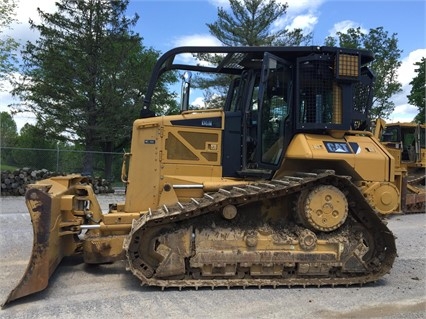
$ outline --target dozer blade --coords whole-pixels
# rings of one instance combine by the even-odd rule
[[[59,235],[60,219],[60,210],[52,206],[53,201],[50,195],[42,190],[36,188],[32,188],[27,191],[25,196],[33,227],[33,246],[31,256],[25,272],[22,278],[16,287],[11,291],[6,300],[1,307],[14,300],[42,290],[46,288],[50,277],[61,260],[63,256],[61,249],[62,239]]]

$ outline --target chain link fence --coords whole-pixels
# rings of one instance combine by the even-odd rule
[[[24,186],[35,181],[53,176],[70,174],[74,173],[79,174],[83,174],[83,158],[88,152],[77,150],[59,148],[53,149],[6,147],[0,147],[1,171],[1,180],[2,194],[11,195],[18,195],[23,192]],[[94,161],[92,181],[101,186],[105,185],[108,189],[111,185],[121,185],[121,169],[123,157],[123,153],[113,152],[108,153],[96,151],[98,152],[89,152],[93,155]]]

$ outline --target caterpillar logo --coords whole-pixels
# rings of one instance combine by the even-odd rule
[[[343,142],[324,142],[325,145],[328,152],[331,153],[352,153],[352,151],[348,144]]]

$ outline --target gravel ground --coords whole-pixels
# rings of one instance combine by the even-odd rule
[[[180,291],[176,289],[161,290],[156,288],[141,287],[138,282],[125,268],[124,262],[98,266],[87,266],[78,258],[68,258],[63,261],[50,280],[49,287],[42,292],[14,302],[0,312],[0,318],[104,318],[267,318],[426,318],[426,214],[394,216],[388,219],[388,225],[397,237],[398,256],[390,273],[374,284],[344,288],[329,288],[227,289],[187,289]],[[25,269],[31,252],[32,240],[32,228],[23,197],[1,197],[0,224],[0,298],[2,303],[20,279]],[[121,201],[123,197],[119,195],[100,195],[98,198],[104,211],[110,203]]]

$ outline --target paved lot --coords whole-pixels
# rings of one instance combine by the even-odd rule
[[[135,318],[139,317],[148,318],[368,318],[426,318],[426,215],[402,215],[389,218],[389,227],[397,237],[398,257],[391,272],[374,284],[345,288],[304,288],[254,289],[201,289],[197,291],[190,289],[180,291],[173,289],[162,291],[155,288],[141,287],[132,275],[126,271],[124,262],[107,265],[89,267],[82,263],[80,259],[65,259],[51,279],[49,286],[45,291],[15,302],[8,307],[0,311],[0,318]],[[23,197],[1,197],[0,224],[0,298],[2,303],[12,288],[18,283],[26,267],[32,244],[32,229]],[[106,210],[108,204],[121,199],[119,195],[99,195],[101,206]]]

